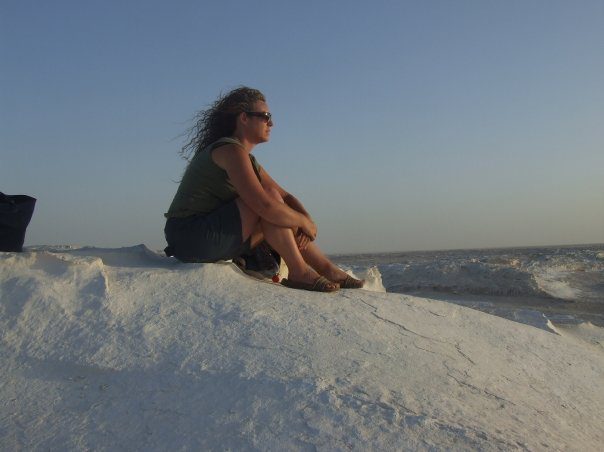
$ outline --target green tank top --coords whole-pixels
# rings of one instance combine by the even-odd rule
[[[229,179],[227,172],[218,166],[212,159],[212,151],[221,146],[229,144],[242,145],[237,139],[223,137],[196,154],[192,159],[186,169],[175,196],[169,208],[168,212],[163,215],[167,218],[179,218],[201,214],[206,214],[231,201],[239,196]],[[255,173],[259,181],[261,180],[260,173],[261,167],[251,153],[249,156]]]

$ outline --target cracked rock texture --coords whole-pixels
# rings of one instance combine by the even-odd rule
[[[407,296],[350,289],[329,295],[298,291],[251,279],[229,264],[179,264],[139,246],[122,249],[51,249],[17,254],[0,252],[0,449],[11,450],[442,450],[600,450],[604,440],[604,355],[602,348],[452,304]]]

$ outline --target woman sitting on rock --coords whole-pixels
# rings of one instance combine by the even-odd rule
[[[165,234],[168,245],[165,252],[184,262],[211,262],[235,258],[250,251],[265,241],[284,259],[289,271],[288,279],[283,279],[282,284],[293,288],[329,292],[342,288],[361,288],[365,282],[351,277],[331,262],[314,242],[317,235],[317,227],[299,200],[280,186],[255,159],[251,152],[256,145],[268,141],[273,124],[272,117],[264,96],[260,91],[245,87],[240,87],[219,98],[210,108],[199,113],[189,141],[182,149],[184,157],[193,154],[166,216]]]

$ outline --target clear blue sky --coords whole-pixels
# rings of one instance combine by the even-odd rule
[[[253,153],[276,180],[302,200],[319,225],[319,243],[329,252],[359,252],[604,242],[604,1],[304,1],[0,1],[0,190],[10,194],[25,193],[39,198],[25,244],[71,244],[118,247],[143,243],[153,249],[163,248],[163,218],[186,163],[177,154],[192,116],[220,93],[242,84],[263,90],[276,120],[270,142],[257,147]]]

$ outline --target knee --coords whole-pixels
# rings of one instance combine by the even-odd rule
[[[271,198],[276,200],[282,203],[284,203],[284,201],[278,190],[277,190],[274,188],[270,188],[266,190],[267,193]]]

